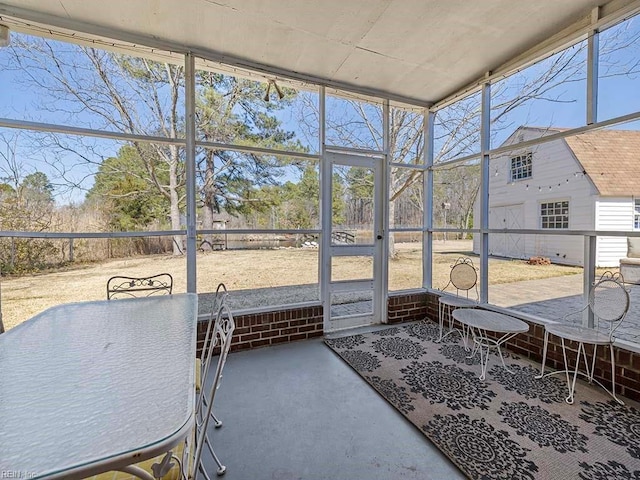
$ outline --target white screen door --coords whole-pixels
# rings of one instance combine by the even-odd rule
[[[330,194],[331,215],[330,226],[331,238],[325,251],[326,293],[324,300],[325,332],[383,322],[382,304],[379,300],[383,294],[381,264],[383,231],[380,199],[382,157],[327,152],[326,159],[328,163],[325,194]]]

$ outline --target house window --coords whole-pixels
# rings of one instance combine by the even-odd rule
[[[511,158],[511,166],[510,171],[511,181],[516,181],[532,177],[532,153],[530,152],[525,154],[517,156]]]
[[[635,199],[634,202],[634,229],[636,230],[640,230],[640,199]]]
[[[541,224],[542,229],[569,229],[569,201],[561,201],[559,202],[554,202],[542,203],[540,212]]]

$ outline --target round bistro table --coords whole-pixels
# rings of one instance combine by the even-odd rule
[[[480,379],[485,381],[488,361],[491,347],[497,349],[499,355],[503,366],[506,370],[512,373],[506,366],[504,360],[501,350],[501,345],[518,334],[529,331],[529,325],[523,321],[507,315],[491,311],[467,308],[459,308],[452,312],[453,318],[470,329],[475,346],[472,355],[479,349],[480,353],[481,367],[481,372]],[[490,338],[489,331],[498,334],[496,338]],[[486,355],[483,353],[486,347]]]

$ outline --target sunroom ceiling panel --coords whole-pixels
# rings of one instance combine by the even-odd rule
[[[589,14],[603,0],[486,0],[471,2],[464,0],[330,0],[323,1],[269,0],[0,0],[0,15],[18,12],[33,19],[44,14],[55,25],[71,24],[88,34],[100,31],[104,37],[151,39],[180,51],[190,50],[210,52],[209,56],[230,63],[326,83],[424,103],[437,101],[522,53]],[[614,0],[616,5],[629,4],[635,0]]]
[[[362,78],[367,78],[376,77],[376,81],[389,87],[399,82],[403,84],[410,81],[411,76],[418,67],[418,65],[400,62],[396,59],[384,56],[374,52],[363,50],[350,54],[345,60],[334,75],[334,78],[346,78],[351,83],[356,83]],[[427,73],[425,69],[420,69],[419,74],[423,75]],[[400,64],[401,68],[397,69]]]
[[[281,24],[309,34],[346,44],[356,44],[378,20],[393,0],[352,0],[339,2],[333,1],[320,2],[292,0],[284,0],[276,2],[272,0],[223,0],[218,2],[209,2],[221,7],[234,10],[243,15],[254,15],[259,18],[265,23]]]

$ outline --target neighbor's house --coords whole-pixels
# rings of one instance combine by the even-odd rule
[[[599,130],[508,152],[491,159],[489,191],[489,228],[560,230],[640,230],[640,131]],[[554,263],[583,265],[584,240],[582,236],[505,234],[490,234],[489,254],[513,258],[548,257]],[[599,237],[597,241],[596,266],[618,266],[620,258],[627,257],[626,237]],[[517,129],[502,145],[508,145],[556,133],[559,129],[539,128],[523,126]],[[477,198],[473,217],[479,219],[479,201]],[[479,252],[479,237],[474,237],[474,252]]]

